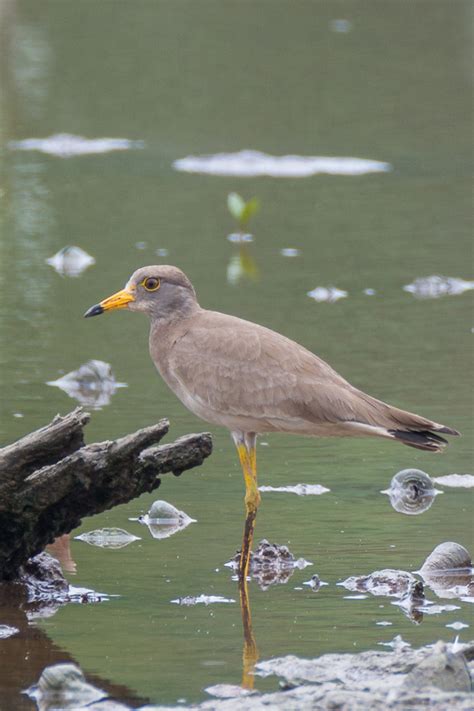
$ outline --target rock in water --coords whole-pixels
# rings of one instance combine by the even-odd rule
[[[91,545],[103,548],[119,549],[124,547],[135,541],[142,539],[120,528],[104,528],[102,529],[98,529],[84,533],[75,537],[75,540],[79,540],[87,543]]]
[[[419,571],[424,575],[426,574],[433,575],[438,573],[443,574],[450,570],[455,571],[462,569],[467,569],[472,568],[472,564],[470,554],[462,545],[454,542],[445,542],[438,545],[426,559]]]
[[[103,361],[94,359],[89,361],[82,365],[76,370],[68,373],[54,381],[49,381],[45,384],[60,388],[72,398],[84,405],[90,406],[99,409],[105,405],[110,404],[111,398],[118,388],[127,387],[126,383],[117,382],[114,375],[110,364]]]
[[[446,692],[451,691],[471,692],[471,678],[464,654],[455,654],[449,650],[446,644],[440,641],[433,648],[431,653],[411,671],[408,674],[403,684],[403,689],[420,690],[426,687],[432,687]]]
[[[168,502],[161,500],[156,500],[151,506],[147,514],[139,517],[128,519],[138,522],[147,526],[152,536],[156,539],[162,539],[167,538],[183,530],[192,523],[197,521],[191,518],[183,511],[179,510]]]
[[[52,266],[61,276],[77,277],[90,266],[95,264],[95,259],[81,248],[76,246],[65,246],[54,255],[45,261]]]
[[[416,583],[416,579],[410,572],[393,569],[383,569],[364,576],[354,576],[350,577],[338,584],[351,591],[368,592],[375,596],[385,596],[403,598]]]

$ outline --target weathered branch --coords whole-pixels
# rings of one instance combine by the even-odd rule
[[[56,463],[60,459],[84,446],[83,428],[90,420],[90,413],[83,412],[81,408],[77,408],[63,417],[56,416],[51,423],[25,436],[17,442],[0,449],[0,472],[2,476],[0,483],[0,497],[2,493],[1,487],[13,483],[15,479],[25,477],[31,472],[43,466]],[[8,474],[8,480],[4,479]]]
[[[69,532],[80,524],[82,517],[98,513],[158,488],[161,475],[171,471],[176,474],[201,464],[212,451],[212,442],[209,434],[192,434],[177,439],[174,443],[157,446],[168,430],[169,422],[165,420],[114,441],[107,441],[83,446],[82,428],[90,416],[78,409],[63,418],[55,418],[52,423],[0,451],[0,580],[12,579],[25,561],[42,550],[58,536]]]

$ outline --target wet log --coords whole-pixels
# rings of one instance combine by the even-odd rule
[[[200,465],[213,449],[209,433],[187,435],[170,444],[158,445],[169,428],[169,422],[165,420],[116,440],[85,445],[82,431],[90,416],[79,408],[64,417],[57,417],[48,425],[0,450],[0,580],[14,580],[22,564],[41,551],[57,537],[76,528],[84,517],[99,513],[158,488],[161,482],[161,475],[171,472],[178,476],[183,471]]]

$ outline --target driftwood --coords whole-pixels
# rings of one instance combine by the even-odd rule
[[[200,465],[213,449],[209,433],[187,435],[170,444],[156,446],[169,429],[168,420],[162,420],[155,425],[139,430],[120,439],[85,445],[83,437],[83,427],[89,420],[90,416],[79,408],[64,417],[57,416],[50,424],[0,450],[0,580],[14,580],[22,564],[41,551],[58,536],[69,532],[80,524],[82,518],[111,508],[158,488],[161,475],[170,472],[178,475],[183,471]]]

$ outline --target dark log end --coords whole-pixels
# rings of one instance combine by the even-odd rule
[[[179,475],[183,471],[200,465],[212,450],[212,439],[209,433],[186,435],[169,444],[157,445],[168,431],[169,423],[166,419],[117,440],[84,445],[82,428],[90,417],[79,408],[64,417],[57,417],[47,426],[28,435],[18,442],[0,451],[0,465],[10,462],[11,468],[3,468],[0,489],[0,580],[13,579],[18,576],[19,568],[31,557],[41,552],[48,543],[77,527],[83,517],[102,512],[158,488],[161,482],[160,476],[169,472]]]

